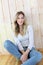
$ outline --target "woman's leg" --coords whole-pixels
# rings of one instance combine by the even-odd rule
[[[20,65],[36,65],[40,60],[41,62],[42,57],[41,53],[37,51],[34,49],[32,49],[29,55],[31,57],[29,59],[22,64]]]
[[[4,43],[4,47],[13,55],[19,59],[20,59],[21,55],[21,54],[18,49],[18,47],[9,40],[6,40]]]

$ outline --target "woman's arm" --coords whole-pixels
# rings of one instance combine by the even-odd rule
[[[18,46],[19,49],[22,54],[24,53],[24,50],[22,46],[20,41],[18,39],[14,34],[12,31],[12,36],[14,40],[14,44]]]
[[[28,54],[34,45],[34,38],[33,29],[31,25],[29,27],[28,25],[27,32],[28,30],[29,40],[29,44],[27,50],[26,49],[25,53]]]
[[[31,51],[32,47],[34,47],[34,35],[32,26],[29,26],[28,30],[29,32],[29,44],[28,49],[30,49]]]
[[[28,55],[30,51],[34,45],[34,39],[33,30],[32,26],[28,26],[28,30],[27,28],[28,32],[29,38],[29,44],[27,49],[24,53],[21,58],[22,62],[22,63],[28,59]]]
[[[23,55],[25,52],[24,50],[20,50],[20,51]]]

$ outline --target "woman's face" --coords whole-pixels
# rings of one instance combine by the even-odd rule
[[[24,22],[24,18],[23,14],[20,14],[17,19],[17,22],[19,26],[22,26]]]

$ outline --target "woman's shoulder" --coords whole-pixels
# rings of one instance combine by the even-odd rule
[[[28,29],[32,29],[34,27],[32,25],[28,25],[27,28]]]
[[[33,31],[33,26],[32,25],[28,25],[27,28],[27,33],[31,33],[32,35]]]

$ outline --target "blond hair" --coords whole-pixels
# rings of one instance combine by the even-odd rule
[[[20,33],[20,31],[19,26],[17,22],[17,19],[20,14],[22,14],[24,18],[24,22],[22,28],[23,26],[23,30],[21,31],[23,31],[22,35],[23,35],[27,32],[26,31],[27,26],[26,19],[24,12],[20,11],[18,12],[17,12],[15,17],[14,24],[14,29],[15,27],[14,32],[16,36]]]

